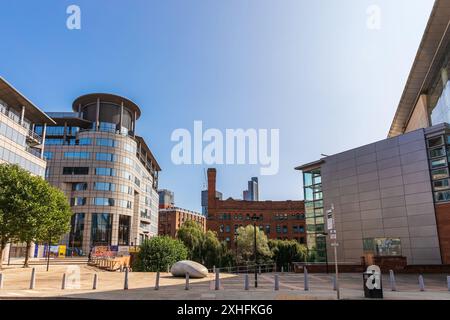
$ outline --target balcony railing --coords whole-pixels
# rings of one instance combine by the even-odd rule
[[[27,146],[26,149],[26,151],[35,156],[39,158],[41,158],[41,151],[37,149],[32,148]]]
[[[21,123],[20,119],[21,117],[17,114],[11,110],[7,110],[4,106],[0,104],[0,112],[5,115],[16,123],[27,129],[27,138],[35,142],[35,144],[42,144],[42,137],[36,133],[31,130],[30,129],[30,125],[25,119],[23,123]]]
[[[140,216],[141,218],[150,220],[151,218],[151,216],[146,214],[141,213]]]
[[[34,141],[38,143],[36,144],[42,144],[42,137],[33,131],[32,130],[28,130],[27,133],[27,138],[28,136],[29,140],[33,140]]]

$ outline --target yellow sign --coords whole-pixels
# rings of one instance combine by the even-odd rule
[[[138,247],[130,246],[129,248],[129,252],[131,253],[135,253],[140,251],[140,248]]]
[[[61,258],[65,258],[66,254],[66,246],[64,245],[60,245],[59,248],[58,253],[58,257]]]

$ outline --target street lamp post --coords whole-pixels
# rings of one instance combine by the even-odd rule
[[[254,273],[255,275],[255,287],[256,289],[258,285],[257,278],[257,274],[258,270],[257,269],[258,265],[257,248],[257,243],[256,226],[256,222],[258,219],[258,218],[256,214],[253,214],[252,218],[253,222],[254,232],[254,251],[255,269]]]
[[[336,229],[335,224],[334,205],[332,204],[330,210],[327,210],[327,229],[329,230],[330,238],[332,241],[331,245],[334,249],[335,271],[336,286],[337,298],[339,301],[340,297],[339,278],[338,268],[337,247],[339,245],[337,241]]]
[[[254,219],[254,224],[253,222],[254,230],[254,250],[255,268],[255,273],[254,271],[255,277],[255,287],[256,289],[258,285],[257,278],[257,251],[256,234],[256,219]]]
[[[135,253],[137,249],[137,237],[134,238],[135,241],[134,248]]]

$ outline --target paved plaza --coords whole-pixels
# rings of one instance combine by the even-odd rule
[[[254,275],[249,275],[250,287],[248,291],[244,290],[244,275],[229,274],[225,273],[221,274],[220,290],[214,290],[214,275],[210,274],[206,279],[190,279],[189,291],[185,289],[185,278],[173,278],[169,273],[161,273],[159,290],[154,290],[156,273],[129,272],[129,290],[123,290],[125,273],[102,271],[94,267],[83,265],[74,266],[66,265],[60,265],[50,266],[50,272],[46,271],[45,265],[36,265],[35,289],[30,290],[31,268],[8,267],[1,271],[3,278],[3,287],[0,291],[0,299],[56,298],[79,299],[121,299],[138,300],[153,299],[200,300],[217,299],[234,300],[238,299],[299,300],[336,299],[336,293],[333,289],[331,274],[309,274],[309,291],[304,291],[304,275],[297,273],[278,273],[280,284],[279,292],[274,290],[274,273],[264,273],[258,276],[258,288],[254,289]],[[396,274],[397,292],[390,291],[389,279],[387,275],[383,275],[384,299],[417,299],[421,300],[436,299],[443,299],[450,300],[450,293],[447,287],[447,275],[439,274],[424,274],[425,291],[419,291],[418,274]],[[340,274],[341,299],[363,299],[362,274]],[[74,270],[79,270],[79,276],[75,273],[67,277],[66,290],[61,289],[64,272],[70,274]],[[92,289],[95,273],[98,277],[97,290]]]

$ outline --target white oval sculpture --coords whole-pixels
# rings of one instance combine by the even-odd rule
[[[190,278],[203,278],[207,276],[208,275],[208,271],[206,267],[201,264],[194,261],[186,260],[176,262],[171,268],[170,271],[174,277],[185,277],[186,273],[189,273]]]

